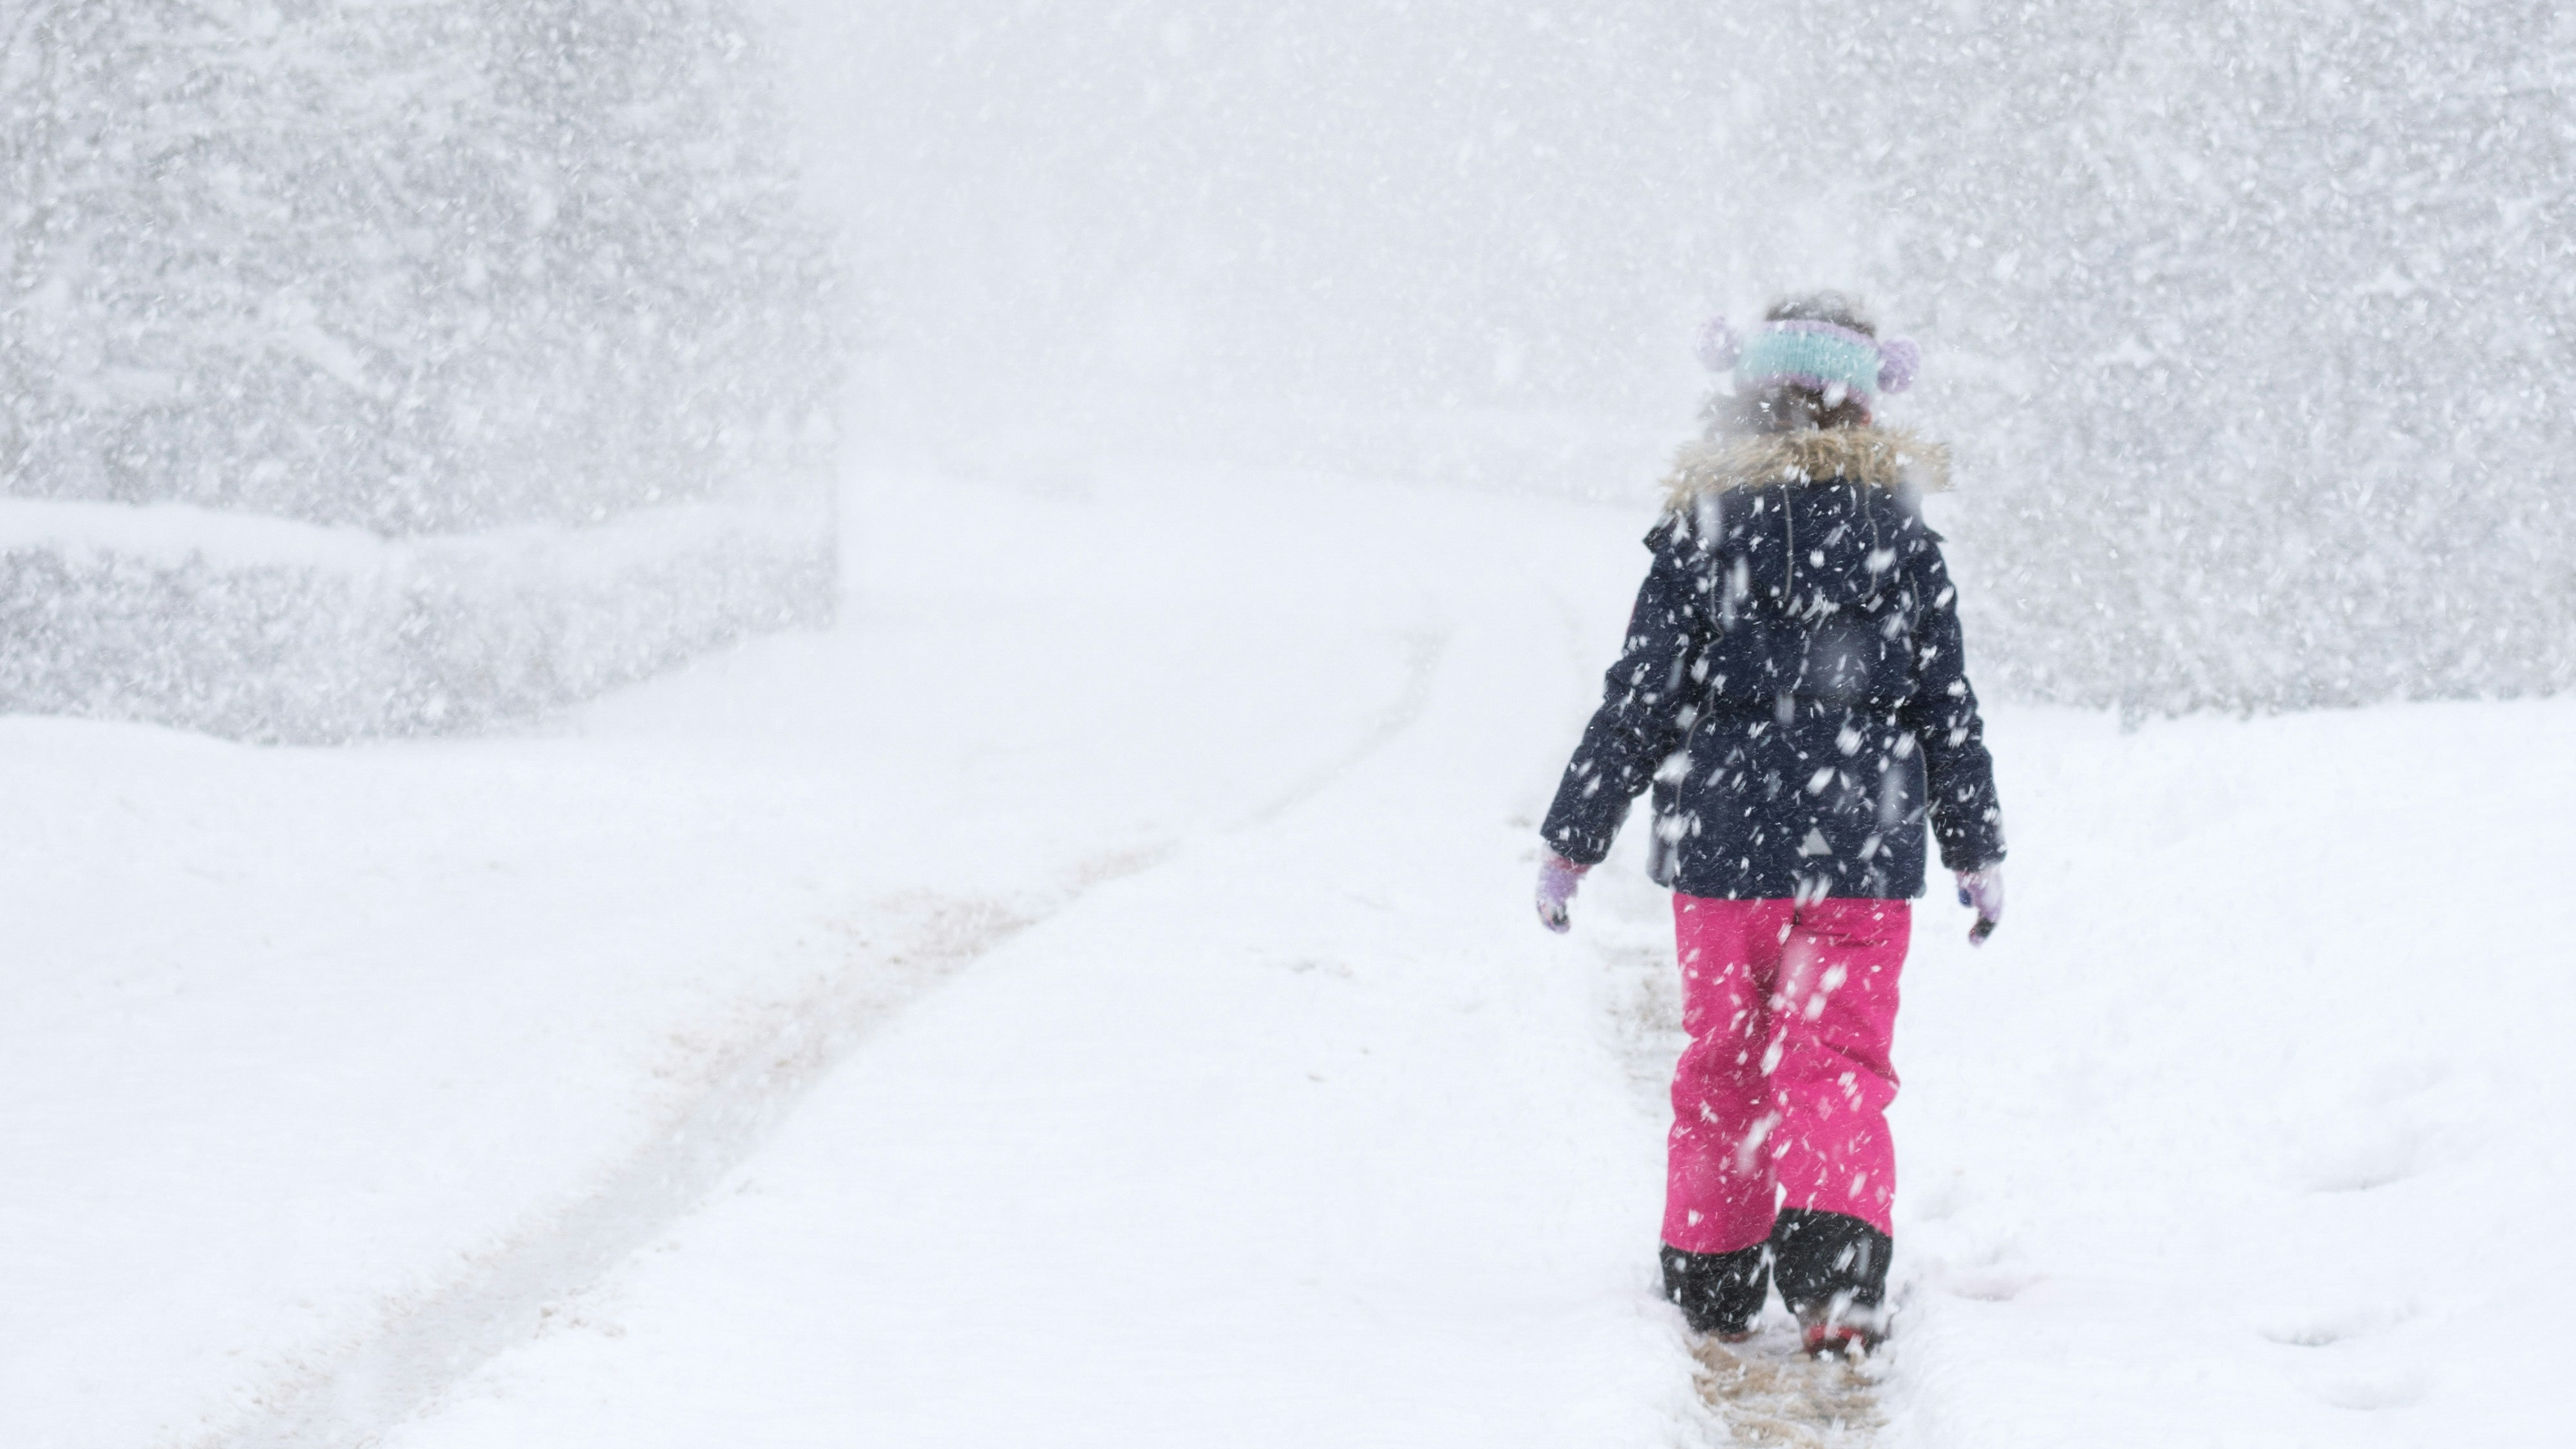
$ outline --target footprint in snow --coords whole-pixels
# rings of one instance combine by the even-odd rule
[[[2358,1411],[2374,1411],[2410,1407],[2426,1398],[2429,1386],[2423,1375],[2408,1371],[2396,1371],[2375,1374],[2348,1376],[2312,1385],[2309,1391],[2321,1400],[2336,1407]]]
[[[2006,1271],[1963,1272],[1946,1278],[1938,1286],[1953,1296],[1974,1301],[1996,1303],[2010,1302],[2042,1280],[2039,1275]]]
[[[2258,1323],[2256,1331],[2271,1342],[2292,1347],[2321,1348],[2377,1335],[2415,1316],[2415,1308],[2374,1305],[2355,1305],[2337,1309],[2294,1311],[2275,1314]]]
[[[2424,1168],[2421,1142],[2411,1137],[2347,1144],[2313,1154],[2307,1162],[2306,1184],[2310,1191],[2320,1193],[2352,1193],[2372,1190],[2417,1176]]]

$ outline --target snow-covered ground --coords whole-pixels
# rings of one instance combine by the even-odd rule
[[[1643,502],[1593,503],[1284,472],[884,457],[857,471],[842,626],[761,643],[511,737],[327,751],[247,749],[139,727],[0,721],[15,964],[0,1045],[0,1443],[37,1449],[384,1442],[405,1449],[610,1445],[1699,1444],[1726,1437],[1652,1277],[1670,1005],[1665,904],[1623,853],[1589,885],[1565,941],[1529,919],[1533,822],[1590,701],[1642,561]],[[2548,702],[2153,724],[1999,707],[1991,727],[2015,842],[2010,917],[1982,952],[1945,901],[1924,903],[1900,1031],[1899,1330],[1875,1375],[1883,1444],[2545,1443],[2553,1309],[2576,1285],[2564,1217],[2576,913],[2556,837],[2576,806],[2576,704]]]

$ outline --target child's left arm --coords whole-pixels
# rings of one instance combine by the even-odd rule
[[[2005,854],[2001,812],[1977,698],[1966,674],[1955,590],[1936,542],[1926,538],[1913,561],[1918,615],[1913,626],[1915,690],[1902,711],[1902,720],[1924,755],[1932,829],[1944,866],[1956,872],[1974,872],[2000,864]]]

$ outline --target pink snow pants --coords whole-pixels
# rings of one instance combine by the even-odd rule
[[[1910,926],[1909,901],[1829,898],[1801,906],[1789,900],[1724,900],[1675,894],[1677,945],[1684,983],[1684,1023],[1690,1038],[1673,1082],[1664,1243],[1691,1253],[1731,1253],[1766,1241],[1780,1205],[1843,1213],[1890,1233],[1895,1153],[1883,1114],[1899,1086],[1888,1056]]]

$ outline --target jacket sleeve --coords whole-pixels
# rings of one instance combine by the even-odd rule
[[[1901,711],[1901,722],[1924,755],[1931,826],[1944,866],[1965,871],[2001,861],[2005,853],[2001,813],[1976,696],[1967,679],[1955,590],[1936,542],[1927,536],[1916,556],[1915,690]]]
[[[1650,784],[1657,769],[1686,739],[1698,690],[1691,668],[1706,646],[1704,612],[1698,607],[1699,573],[1688,565],[1680,529],[1669,521],[1647,537],[1656,557],[1635,601],[1621,654],[1605,675],[1604,695],[1566,769],[1542,828],[1543,837],[1558,854],[1581,865],[1596,864],[1607,854],[1631,801]]]

